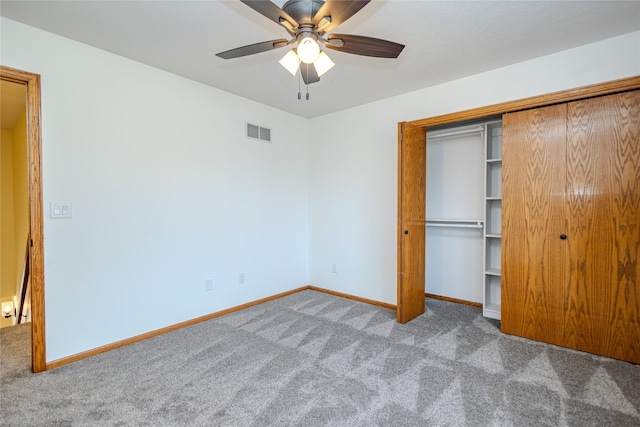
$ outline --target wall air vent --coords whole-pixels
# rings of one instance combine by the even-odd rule
[[[248,123],[246,125],[246,137],[248,138],[260,140],[266,142],[271,142],[271,129],[263,127],[254,124]]]

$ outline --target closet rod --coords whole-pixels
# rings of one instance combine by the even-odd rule
[[[453,219],[432,219],[430,220],[426,220],[425,223],[427,227],[432,227],[455,228],[472,228],[479,229],[483,228],[483,220],[475,220]]]
[[[438,134],[431,136],[427,135],[427,139],[431,139],[460,135],[470,133],[483,133],[484,131],[484,126],[480,126],[476,128],[457,131],[450,132],[448,133]]]
[[[429,224],[429,223],[425,225],[428,227],[453,228],[468,228],[479,229],[483,228],[482,224],[453,224],[435,223]]]

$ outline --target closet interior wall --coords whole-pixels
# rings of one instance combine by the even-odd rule
[[[479,304],[483,303],[483,236],[485,201],[484,188],[485,160],[484,123],[451,127],[427,132],[426,203],[426,219],[425,292],[430,294]]]

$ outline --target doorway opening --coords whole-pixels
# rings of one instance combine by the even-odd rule
[[[42,185],[41,162],[41,95],[40,76],[35,74],[7,67],[0,66],[0,78],[1,82],[7,82],[24,86],[26,113],[25,111],[26,133],[27,184],[28,226],[29,238],[25,238],[26,267],[22,272],[28,271],[30,289],[28,298],[30,302],[31,330],[32,372],[37,373],[46,370],[45,324],[44,311],[44,275]]]

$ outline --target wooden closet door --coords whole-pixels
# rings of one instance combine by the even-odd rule
[[[640,90],[573,102],[568,105],[567,195],[569,228],[568,235],[570,277],[566,303],[565,332],[565,345],[577,349],[619,359],[640,363],[640,190]]]
[[[501,327],[503,332],[563,346],[564,303],[566,282],[565,256],[568,243],[559,236],[567,233],[564,211],[565,194],[566,119],[567,105],[563,104],[503,115],[502,224],[502,304]]]
[[[422,128],[404,122],[399,124],[399,138],[398,167],[399,177],[398,200],[398,261],[397,322],[405,323],[425,312],[425,265],[426,189],[426,132]]]

